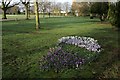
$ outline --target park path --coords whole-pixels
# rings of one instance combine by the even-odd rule
[[[18,19],[17,18],[13,19],[7,18],[9,19],[0,19],[0,22],[9,21],[15,21],[22,20],[26,20],[24,18]],[[31,18],[29,19],[33,19],[35,18]]]
[[[0,23],[2,21],[13,21],[17,19],[0,19]]]
[[[10,18],[4,19],[0,18],[0,22],[5,21],[14,21],[21,20],[25,20],[27,19],[21,18]],[[28,18],[30,19],[34,19],[34,17],[32,18]]]

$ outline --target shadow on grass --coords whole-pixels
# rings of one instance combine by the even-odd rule
[[[50,30],[59,28],[63,28],[68,27],[72,25],[74,26],[74,24],[79,24],[94,23],[99,22],[99,20],[95,19],[96,20],[87,19],[89,18],[85,18],[81,17],[83,18],[79,17],[81,18],[69,17],[65,17],[67,18],[62,17],[60,18],[52,18],[44,19],[46,18],[41,18],[41,22],[40,26],[41,28],[39,29],[43,31],[46,30]],[[18,21],[15,21],[3,22],[2,27],[3,35],[15,34],[20,33],[30,33],[35,31],[35,20],[22,20]]]
[[[85,19],[81,20],[80,18],[76,19],[73,18],[73,21],[72,18],[70,18],[68,22],[68,20],[61,20],[58,22],[54,21],[52,22],[48,21],[44,23],[41,23],[42,29],[47,30],[49,30],[59,28],[65,28],[67,26],[72,25],[75,26],[72,24],[84,24],[88,23],[86,24],[92,23],[101,22],[99,20],[95,20]]]

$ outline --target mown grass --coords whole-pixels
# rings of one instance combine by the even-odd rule
[[[41,29],[38,31],[35,30],[35,20],[26,20],[14,21],[2,22],[2,33],[3,31],[2,38],[2,47],[3,53],[2,51],[3,61],[3,72],[3,78],[79,78],[77,77],[84,78],[105,77],[112,78],[118,78],[119,76],[118,70],[119,66],[118,56],[119,54],[119,49],[120,49],[118,45],[119,32],[114,30],[112,26],[108,23],[103,23],[99,22],[99,19],[95,19],[91,20],[87,17],[61,17],[57,18],[42,18],[40,19],[41,23]],[[41,72],[39,68],[39,62],[40,58],[48,52],[49,48],[56,46],[57,42],[58,39],[64,36],[88,36],[98,40],[98,43],[102,46],[103,50],[100,54],[99,57],[90,63],[83,66],[82,69],[68,69],[58,73],[52,71],[46,72]]]

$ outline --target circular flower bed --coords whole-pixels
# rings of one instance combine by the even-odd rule
[[[58,47],[54,48],[50,48],[50,49],[47,55],[43,56],[43,58],[41,58],[40,63],[40,69],[43,70],[51,70],[58,71],[56,72],[63,70],[61,69],[70,68],[75,68],[75,69],[80,67],[81,65],[94,59],[94,57],[98,54],[96,53],[100,53],[101,51],[101,47],[97,42],[97,40],[92,39],[94,38],[86,37],[70,36],[66,37],[63,37],[58,40]]]

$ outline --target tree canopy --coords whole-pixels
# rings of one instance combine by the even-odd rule
[[[108,7],[108,2],[94,2],[96,3],[91,3],[91,5],[90,12],[93,13],[98,14],[101,21],[104,21],[108,12],[109,6]]]
[[[109,19],[112,25],[118,27],[116,28],[120,29],[120,1],[116,3],[110,3],[109,6],[109,13],[108,16],[109,14]]]

